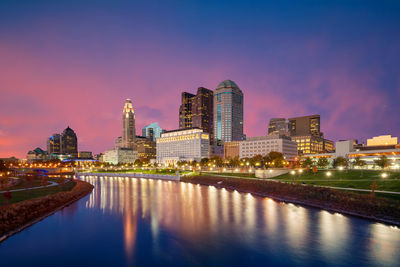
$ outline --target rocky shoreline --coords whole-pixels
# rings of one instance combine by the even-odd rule
[[[240,192],[253,194],[260,197],[269,197],[279,201],[297,204],[358,217],[397,226],[400,226],[400,207],[399,202],[392,200],[377,197],[373,197],[369,195],[350,192],[345,192],[338,190],[315,186],[274,182],[266,180],[228,178],[226,177],[204,176],[189,176],[181,178],[181,182],[187,182],[195,184],[208,185],[214,186],[217,188],[224,188],[228,190],[236,190]]]
[[[90,184],[86,182],[77,180],[75,185],[71,191],[61,192],[55,194],[27,200],[0,207],[0,243],[10,236],[21,231],[26,228],[76,201],[90,193],[94,187]]]

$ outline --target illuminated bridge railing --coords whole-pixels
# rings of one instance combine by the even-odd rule
[[[154,174],[134,173],[100,173],[96,172],[96,173],[87,172],[85,173],[76,173],[76,176],[97,176],[118,177],[123,177],[140,178],[155,179],[173,181],[179,181],[180,179],[179,173],[175,175],[166,175]]]

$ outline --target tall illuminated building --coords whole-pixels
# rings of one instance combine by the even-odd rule
[[[156,121],[142,128],[142,136],[149,138],[153,141],[156,141],[156,138],[159,138],[163,132],[163,130]]]
[[[288,135],[288,123],[287,123],[285,118],[271,118],[268,127],[268,135],[277,135],[275,134],[284,135]]]
[[[61,135],[61,153],[64,154],[69,154],[73,156],[73,157],[77,157],[78,155],[78,147],[77,136],[73,130],[68,126],[63,132]]]
[[[54,134],[48,138],[47,141],[47,150],[48,154],[60,154],[62,149],[61,148],[61,135],[59,134]]]
[[[192,127],[192,103],[195,96],[196,95],[187,92],[183,92],[181,96],[181,103],[179,111],[179,128],[182,129],[187,129]]]
[[[243,140],[243,93],[236,83],[230,80],[225,80],[218,85],[214,92],[214,139],[217,144],[223,144],[224,142],[239,141]]]
[[[297,142],[299,151],[304,154],[317,153],[329,152],[334,151],[334,145],[333,141],[325,139],[323,134],[320,129],[321,122],[320,121],[320,115],[311,115],[309,116],[305,116],[299,117],[289,118],[288,129],[291,137],[293,141]]]
[[[209,133],[212,138],[213,131],[213,91],[203,87],[198,87],[196,95],[190,93],[184,92],[182,94],[182,99],[180,108],[179,113],[179,129],[201,128],[204,132]]]
[[[135,145],[136,134],[135,123],[135,116],[134,111],[131,100],[127,99],[124,106],[123,110],[122,123],[123,121],[122,138],[122,147],[134,149]]]

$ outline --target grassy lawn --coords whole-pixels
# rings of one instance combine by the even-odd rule
[[[76,182],[74,181],[70,181],[66,183],[58,186],[54,186],[46,188],[27,190],[28,191],[11,192],[12,197],[9,201],[9,203],[13,203],[43,196],[58,193],[58,192],[69,191],[75,186]],[[4,205],[6,203],[4,198],[1,194],[0,199],[0,205]]]
[[[376,181],[376,190],[393,191],[400,192],[400,172],[385,172],[388,176],[384,178],[380,175],[384,172],[380,171],[364,170],[363,171],[357,170],[341,171],[335,170],[330,172],[332,176],[327,176],[328,171],[320,170],[316,174],[310,173],[297,173],[293,175],[289,173],[270,179],[288,182],[294,182],[314,185],[327,186],[351,188],[362,189],[371,189],[371,185],[375,179]]]

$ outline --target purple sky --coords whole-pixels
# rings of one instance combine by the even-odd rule
[[[247,1],[227,1],[216,4],[210,1],[141,1],[137,3],[122,1],[4,1],[0,1],[0,157],[16,156],[25,157],[27,151],[39,146],[45,148],[46,138],[54,133],[60,133],[69,125],[78,134],[79,150],[88,150],[98,153],[112,147],[114,140],[121,133],[121,112],[126,98],[131,98],[135,109],[137,133],[146,124],[157,121],[165,130],[178,128],[178,112],[181,91],[195,92],[197,87],[215,88],[223,79],[235,80],[244,93],[245,133],[249,136],[264,135],[267,130],[267,123],[271,117],[286,117],[321,114],[321,128],[327,138],[334,140],[355,138],[362,141],[374,135],[389,134],[400,137],[400,1],[255,1],[249,6]]]

